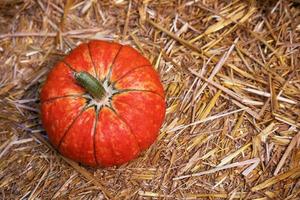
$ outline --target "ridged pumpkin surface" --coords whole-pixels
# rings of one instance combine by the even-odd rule
[[[136,158],[140,152],[148,148],[156,139],[160,128],[164,119],[166,109],[163,88],[158,75],[147,59],[131,47],[109,42],[99,41],[92,41],[88,43],[82,44],[76,48],[53,68],[41,90],[41,112],[42,122],[51,143],[62,155],[89,166],[101,166],[103,167],[122,164]],[[104,86],[108,92],[104,98],[100,101],[96,101],[88,94],[86,90],[77,83],[74,77],[74,72],[87,72],[98,79]]]

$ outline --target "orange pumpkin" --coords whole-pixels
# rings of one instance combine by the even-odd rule
[[[76,48],[53,68],[41,90],[41,116],[43,125],[52,144],[62,155],[89,166],[110,166],[123,164],[135,158],[155,141],[165,116],[165,100],[163,88],[158,75],[148,60],[131,47],[110,42],[100,41],[92,41],[80,45]]]

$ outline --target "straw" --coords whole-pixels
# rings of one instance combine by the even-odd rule
[[[121,0],[108,1],[80,0],[35,1],[5,0],[0,3],[0,199],[258,199],[299,199],[300,157],[299,142],[300,122],[300,77],[299,52],[300,48],[299,1],[287,0],[283,1],[233,0],[143,1]],[[63,157],[53,148],[41,124],[39,95],[40,89],[52,67],[72,49],[82,43],[94,39],[118,42],[132,46],[149,59],[155,69],[159,74],[165,90],[167,110],[165,120],[155,143],[134,160],[119,167],[101,168],[90,168]]]

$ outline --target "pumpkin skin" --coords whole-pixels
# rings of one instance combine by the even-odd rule
[[[95,40],[82,44],[73,50],[61,61],[56,64],[49,74],[46,81],[43,86],[40,94],[41,104],[41,115],[42,123],[48,135],[50,142],[62,155],[85,165],[96,167],[96,166],[105,167],[123,164],[135,158],[152,144],[158,136],[159,130],[164,120],[166,107],[163,87],[157,73],[153,68],[150,62],[138,52],[129,46],[122,45],[117,43]],[[80,86],[74,77],[74,72],[86,72],[98,79],[107,91],[106,95],[101,100],[96,100],[90,96],[84,87]]]

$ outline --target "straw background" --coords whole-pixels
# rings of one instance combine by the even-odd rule
[[[275,1],[217,0],[193,0],[127,1],[123,0],[107,1],[86,0],[82,1],[62,0],[49,1],[45,0],[1,0],[0,5],[0,199],[254,199],[258,200],[279,199],[300,199],[300,18],[300,1],[284,0]],[[148,58],[159,73],[165,89],[168,108],[166,118],[157,141],[137,159],[120,167],[113,167],[105,169],[94,169],[82,166],[59,155],[51,146],[41,125],[39,114],[39,90],[48,73],[56,62],[79,44],[92,39],[111,40],[131,45]]]

